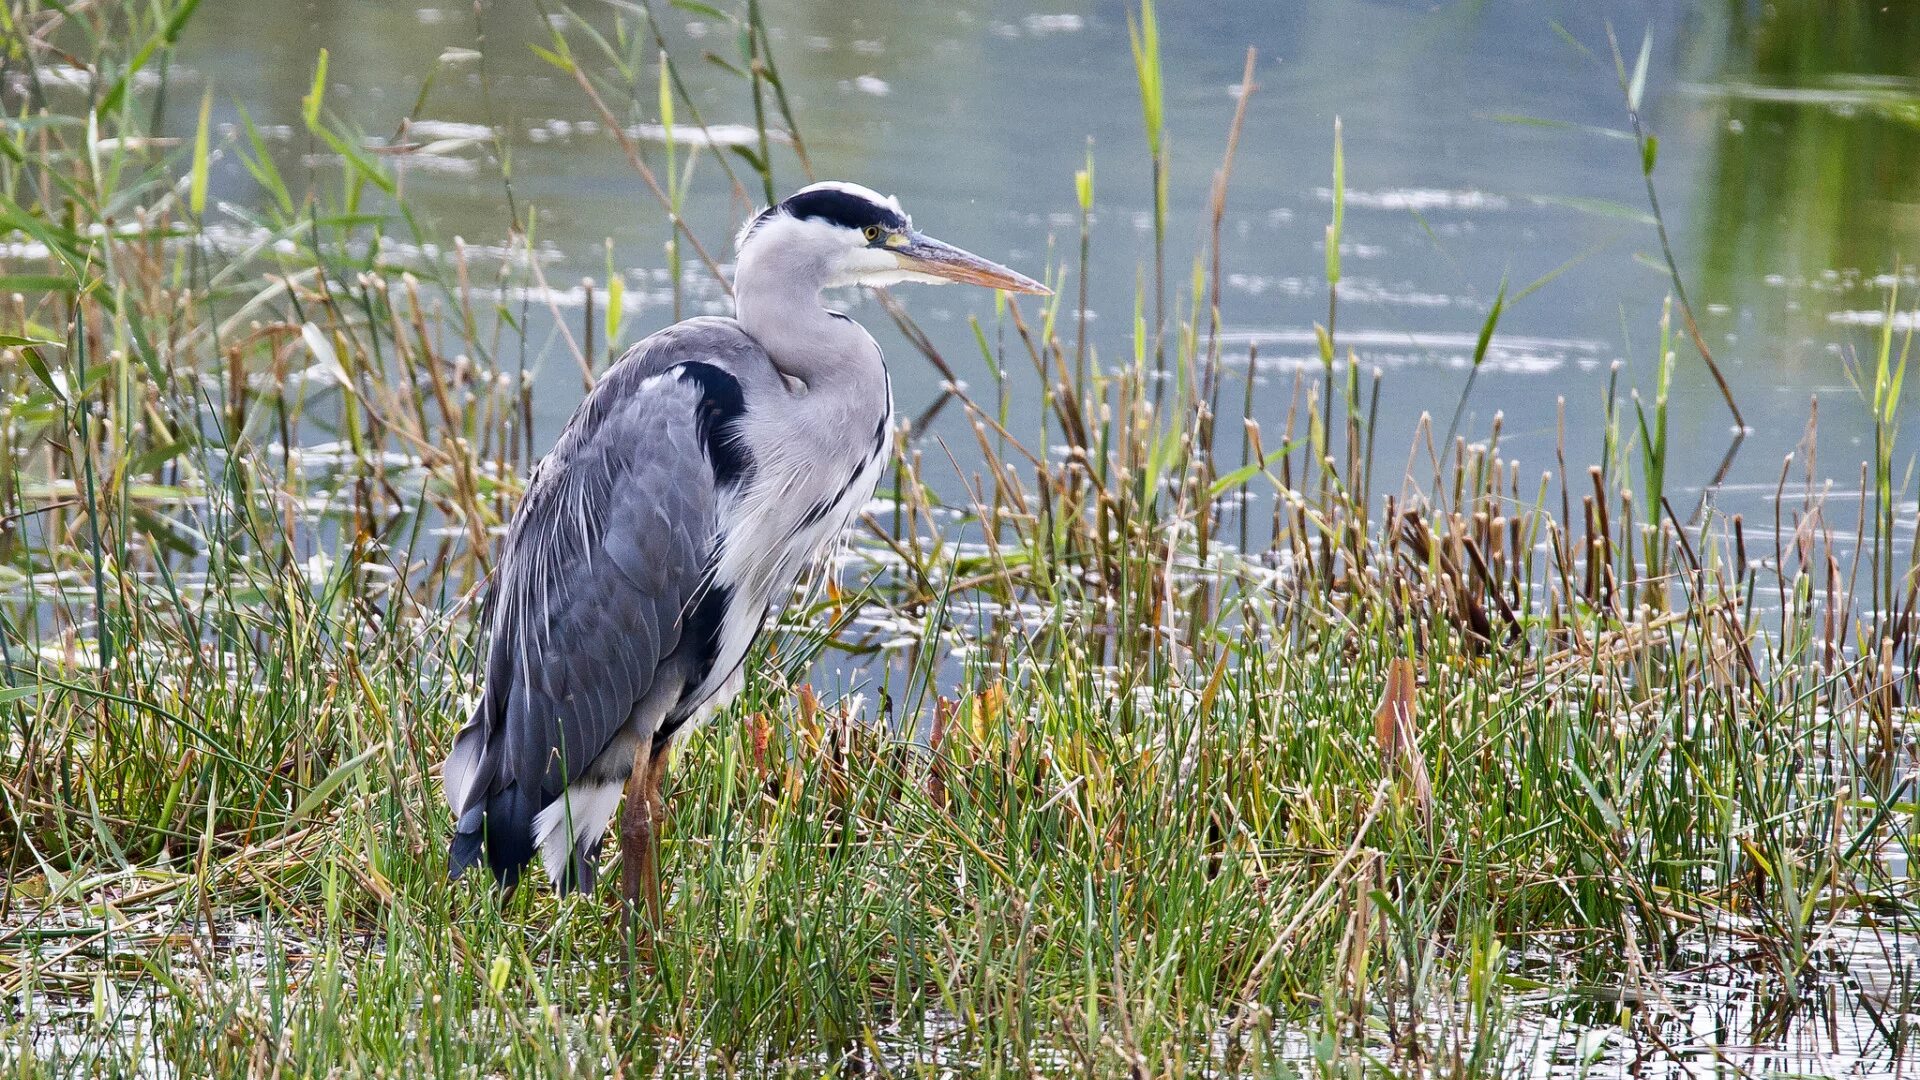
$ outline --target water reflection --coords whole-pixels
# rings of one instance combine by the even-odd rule
[[[1712,73],[1684,89],[1699,99],[1709,165],[1701,172],[1696,216],[1702,279],[1708,295],[1750,316],[1749,326],[1775,343],[1777,365],[1819,372],[1840,381],[1828,344],[1849,338],[1837,313],[1881,308],[1888,275],[1920,258],[1920,48],[1920,4],[1837,4],[1808,0],[1790,0],[1762,5],[1730,0],[1705,21],[1717,48],[1702,59]]]

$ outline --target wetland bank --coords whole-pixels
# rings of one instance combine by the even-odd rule
[[[13,3],[0,30],[0,713],[0,1060],[12,1075],[1239,1075],[1900,1075],[1911,1040],[1915,495],[1903,412],[1920,249],[1920,21],[1877,4],[1330,5],[824,4]],[[679,316],[725,310],[728,237],[746,212],[810,176],[846,176],[898,193],[949,240],[1048,275],[1048,303],[946,292],[842,297],[880,338],[895,376],[900,456],[829,586],[784,625],[738,703],[683,752],[665,846],[670,919],[645,958],[597,899],[447,885],[436,767],[474,692],[475,615],[494,537],[559,423],[623,345]],[[1739,441],[1708,355],[1750,430]]]

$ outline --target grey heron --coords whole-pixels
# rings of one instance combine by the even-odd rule
[[[658,912],[657,827],[664,809],[660,789],[671,745],[737,694],[750,648],[808,570],[818,567],[872,494],[890,448],[892,394],[881,347],[854,319],[822,305],[821,291],[831,286],[957,281],[1020,293],[1048,294],[1041,283],[916,231],[897,200],[849,182],[814,183],[753,217],[738,235],[733,318],[699,316],[663,329],[635,345],[599,379],[534,472],[498,551],[489,596],[483,694],[442,767],[443,786],[455,820],[448,861],[454,878],[484,858],[499,885],[512,885],[537,851],[557,890],[591,889],[603,837],[621,800],[622,894]]]

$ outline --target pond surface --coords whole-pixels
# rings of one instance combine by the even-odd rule
[[[1654,183],[1700,326],[1753,428],[1730,475],[1728,508],[1757,511],[1819,396],[1823,472],[1856,485],[1865,413],[1843,361],[1872,355],[1887,289],[1920,254],[1920,5],[1873,2],[1522,2],[1166,0],[1160,10],[1172,152],[1168,279],[1179,284],[1206,242],[1208,187],[1224,146],[1248,46],[1258,50],[1255,82],[1224,220],[1228,357],[1257,348],[1256,413],[1277,428],[1296,369],[1318,370],[1313,324],[1327,319],[1322,240],[1329,214],[1334,119],[1344,124],[1347,200],[1339,342],[1386,375],[1379,440],[1383,471],[1394,473],[1422,411],[1444,427],[1464,386],[1476,336],[1504,279],[1510,296],[1461,430],[1479,434],[1502,412],[1509,456],[1544,469],[1554,451],[1557,400],[1565,398],[1569,459],[1598,460],[1603,394],[1615,360],[1627,385],[1651,386],[1667,278],[1607,37],[1611,24],[1629,67],[1649,39],[1643,118],[1660,141]],[[1072,263],[1077,227],[1073,175],[1092,153],[1097,173],[1089,333],[1109,364],[1130,359],[1135,287],[1151,258],[1150,187],[1124,4],[1037,0],[899,5],[895,0],[767,0],[777,59],[817,176],[851,178],[899,195],[922,229],[1030,272]],[[288,162],[324,189],[334,181],[297,131],[317,49],[332,51],[327,105],[374,137],[394,135],[432,73],[414,142],[453,138],[446,152],[404,159],[406,197],[437,239],[499,244],[530,215],[562,319],[583,317],[580,278],[606,279],[609,262],[629,279],[626,341],[673,320],[662,215],[574,83],[532,52],[560,11],[534,3],[352,0],[206,0],[189,29],[174,77],[215,87],[216,121],[280,125]],[[740,55],[725,23],[656,2],[703,120],[712,125],[753,122],[746,84],[699,54]],[[1670,473],[1683,487],[1707,482],[1730,441],[1730,418],[1696,353],[1679,338]],[[977,389],[990,382],[966,321],[993,313],[986,293],[904,287],[896,292]],[[695,169],[687,215],[706,247],[724,260],[733,228],[749,209],[707,154]],[[939,394],[939,381],[870,298],[842,298],[889,350],[902,414],[913,415]],[[549,441],[581,392],[577,368],[535,306],[540,442]],[[657,70],[650,64],[610,103],[625,124],[657,121]],[[251,182],[230,158],[215,179],[215,199],[256,203]],[[169,126],[190,135],[199,86],[171,95]],[[579,14],[611,37],[620,5],[581,4]],[[791,150],[774,148],[781,189],[806,180]],[[1015,382],[1015,431],[1034,430],[1033,396]],[[491,143],[459,139],[499,131],[510,162],[510,186]],[[686,314],[719,302],[690,293]]]

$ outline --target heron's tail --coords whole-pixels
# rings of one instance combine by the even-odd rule
[[[491,745],[486,707],[484,702],[471,721],[461,729],[441,770],[446,799],[457,820],[449,848],[449,879],[456,879],[484,856],[499,886],[513,885],[522,867],[533,855],[532,831],[536,810],[514,782],[496,791],[491,790],[498,771],[495,758],[498,748]]]
[[[510,785],[466,810],[459,818],[449,846],[449,880],[456,879],[484,856],[497,884],[506,888],[516,882],[522,869],[535,853],[532,832],[535,811],[522,796],[517,783]]]

